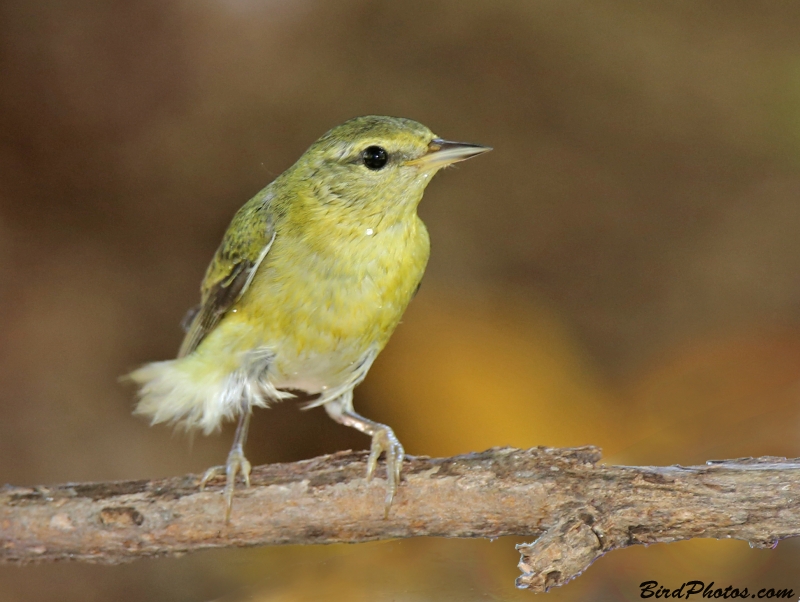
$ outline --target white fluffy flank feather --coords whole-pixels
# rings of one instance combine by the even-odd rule
[[[243,412],[255,407],[267,407],[271,403],[294,396],[288,393],[278,391],[268,379],[268,368],[274,356],[266,349],[256,349],[246,354],[239,370],[226,374],[211,370],[198,376],[197,366],[187,366],[187,362],[192,362],[193,356],[147,364],[128,375],[139,387],[139,401],[134,413],[150,418],[151,424],[168,423],[187,430],[202,429],[206,435],[218,429],[224,420],[233,420]]]

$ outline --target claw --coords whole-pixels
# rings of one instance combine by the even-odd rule
[[[366,478],[369,482],[374,477],[380,455],[385,452],[386,457],[387,491],[385,499],[384,518],[388,518],[389,512],[400,482],[401,469],[405,454],[404,449],[391,428],[383,424],[368,419],[356,413],[352,405],[352,390],[346,392],[337,398],[325,403],[324,407],[331,418],[340,423],[358,430],[372,437],[370,453],[368,458]]]
[[[225,466],[215,466],[206,470],[201,479],[199,485],[199,490],[204,491],[205,487],[209,481],[225,471]]]
[[[236,477],[240,472],[245,482],[246,489],[250,487],[250,482],[251,464],[246,458],[241,450],[234,449],[230,452],[225,466],[215,466],[208,469],[204,474],[199,484],[199,488],[202,492],[209,480],[223,473],[226,475],[226,484],[223,491],[226,506],[225,515],[225,524],[230,522]]]
[[[395,495],[400,482],[400,475],[405,452],[402,446],[392,430],[387,426],[383,426],[373,433],[370,453],[367,464],[367,480],[371,481],[374,476],[379,456],[385,451],[386,457],[387,491],[385,499],[384,518],[387,518]]]
[[[237,473],[241,472],[247,488],[250,488],[250,481],[251,465],[244,455],[243,450],[247,435],[251,413],[249,409],[240,416],[234,439],[233,445],[227,459],[225,466],[216,466],[208,469],[204,474],[199,485],[200,491],[204,489],[209,480],[224,472],[226,476],[226,484],[223,491],[226,505],[225,518],[225,523],[229,525],[231,513]]]

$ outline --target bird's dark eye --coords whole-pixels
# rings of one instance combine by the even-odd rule
[[[385,149],[379,146],[369,146],[361,154],[364,165],[371,170],[379,170],[387,164],[389,157]]]

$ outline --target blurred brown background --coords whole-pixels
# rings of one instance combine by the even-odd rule
[[[30,2],[0,3],[0,483],[27,484],[154,477],[202,470],[225,459],[232,433],[188,441],[130,416],[133,392],[116,378],[142,362],[172,357],[180,341],[180,317],[197,300],[199,280],[233,212],[331,126],[362,113],[416,118],[444,137],[493,145],[495,152],[436,177],[420,209],[434,243],[426,281],[392,341],[355,397],[357,409],[394,427],[410,454],[444,455],[499,446],[600,444],[609,462],[687,464],[723,457],[800,454],[800,7],[792,3],[605,0],[579,1],[316,2],[269,0],[97,2]],[[420,540],[366,545],[226,551],[112,567],[76,565],[0,567],[0,600],[265,600],[528,600],[533,595],[513,590],[518,556],[510,542]],[[749,588],[790,587],[800,593],[800,545],[788,540],[773,551],[750,550],[745,542],[702,541],[614,552],[546,600],[634,600],[641,581],[655,579],[672,588],[692,578]],[[303,413],[288,403],[256,414],[247,454],[254,463],[286,461],[368,444],[366,438],[329,420],[321,409]]]

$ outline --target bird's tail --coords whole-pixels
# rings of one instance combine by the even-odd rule
[[[242,408],[241,398],[235,396],[235,392],[226,383],[226,379],[214,374],[198,375],[187,369],[185,358],[174,360],[149,363],[130,373],[127,377],[139,386],[138,396],[139,400],[134,413],[149,418],[152,424],[167,423],[186,430],[201,429],[207,434],[219,429],[223,420],[236,418]]]
[[[267,407],[270,403],[293,395],[276,391],[265,378],[265,371],[237,370],[230,372],[221,371],[220,366],[199,364],[195,355],[173,360],[149,363],[129,374],[127,378],[139,386],[139,401],[134,413],[149,418],[152,424],[168,423],[187,430],[202,429],[206,435],[218,429],[224,420],[233,420],[240,414],[255,406]]]

